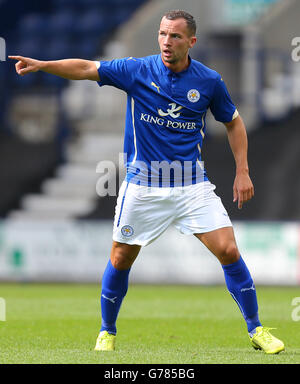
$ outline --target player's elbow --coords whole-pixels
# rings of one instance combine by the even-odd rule
[[[100,80],[98,70],[96,65],[95,62],[91,61],[88,61],[86,66],[85,75],[85,79],[94,81],[98,81]]]

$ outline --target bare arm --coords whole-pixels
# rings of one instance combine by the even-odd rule
[[[73,80],[91,80],[98,81],[100,80],[98,72],[96,65],[94,61],[79,59],[66,59],[54,61],[42,61],[20,56],[9,56],[9,58],[18,61],[15,66],[16,67],[16,71],[21,77],[29,73],[40,71],[43,71],[66,79]]]
[[[243,204],[254,196],[254,188],[251,180],[249,174],[249,170],[247,157],[248,147],[248,142],[246,130],[244,123],[241,117],[239,116],[230,122],[225,124],[227,131],[228,138],[231,149],[232,150],[236,165],[236,175],[233,187],[233,200],[234,202],[238,200],[238,208],[241,209]]]

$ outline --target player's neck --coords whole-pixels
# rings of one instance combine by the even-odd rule
[[[190,60],[189,56],[186,56],[186,58],[180,61],[175,63],[171,63],[165,62],[163,58],[162,59],[163,62],[166,67],[173,72],[177,73],[185,70],[189,67],[190,63]]]

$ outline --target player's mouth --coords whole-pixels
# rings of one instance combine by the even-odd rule
[[[172,56],[172,52],[169,50],[163,50],[163,53],[165,57],[171,57]]]
[[[173,52],[168,50],[169,49],[164,49],[163,51],[163,55],[165,60],[173,60],[174,58]]]

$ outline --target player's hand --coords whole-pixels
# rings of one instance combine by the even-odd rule
[[[19,61],[15,64],[16,72],[21,76],[23,76],[29,73],[36,72],[40,69],[40,67],[41,61],[25,57],[19,56],[8,56],[9,59],[17,60]]]
[[[239,172],[241,173],[237,173],[234,181],[233,190],[233,202],[239,201],[238,202],[238,209],[242,209],[243,204],[251,199],[254,195],[254,188],[251,180],[249,176],[248,172]]]

